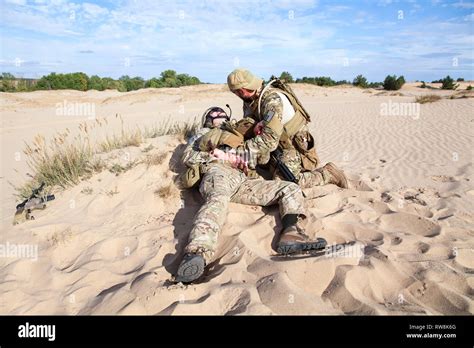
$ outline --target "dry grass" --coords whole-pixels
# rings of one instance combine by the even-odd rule
[[[129,132],[125,132],[123,131],[121,135],[114,135],[105,139],[99,146],[101,152],[109,152],[115,149],[119,149],[130,146],[138,147],[143,142],[143,138],[140,130],[139,129]]]
[[[59,231],[55,232],[50,236],[47,239],[51,246],[57,246],[61,244],[65,244],[72,238],[73,234],[73,233],[70,227],[67,228],[67,229],[63,231]]]
[[[63,189],[78,184],[83,178],[89,178],[94,174],[107,168],[106,163],[94,155],[130,146],[140,146],[146,138],[151,138],[166,135],[178,135],[182,138],[186,138],[199,127],[199,123],[196,119],[188,123],[172,121],[171,119],[151,127],[137,128],[133,130],[125,129],[123,120],[121,116],[115,115],[120,119],[121,125],[120,134],[106,135],[104,140],[92,146],[89,135],[93,129],[105,129],[109,122],[104,118],[99,118],[91,122],[85,121],[79,125],[79,135],[72,137],[68,128],[65,132],[58,133],[48,144],[43,136],[37,135],[31,145],[27,143],[24,151],[29,166],[33,173],[31,180],[19,187],[14,187],[19,198],[30,197],[32,188],[38,187],[40,183],[44,182],[47,188],[59,187]],[[166,153],[149,156],[144,161],[148,166],[161,164],[166,157]],[[110,170],[117,175],[130,169],[139,162],[130,162],[126,167],[113,166]],[[153,147],[148,146],[144,152],[150,151]]]
[[[90,166],[94,174],[95,173],[99,173],[107,167],[107,165],[105,161],[103,159],[99,158],[93,158],[90,163]]]
[[[93,193],[93,189],[90,187],[87,187],[83,188],[80,192],[86,195],[89,195]]]
[[[115,186],[114,190],[105,191],[106,195],[110,197],[112,197],[114,195],[118,194],[119,192],[117,188],[117,186]]]
[[[125,172],[129,170],[138,164],[138,162],[136,161],[130,161],[132,162],[128,162],[126,166],[122,166],[121,164],[115,163],[109,168],[109,171],[117,176],[120,174]]]
[[[116,115],[120,120],[121,124],[121,133],[117,135],[116,133],[111,136],[107,135],[104,141],[99,144],[99,150],[102,152],[109,152],[115,149],[119,149],[130,146],[134,146],[138,147],[143,141],[142,131],[138,128],[132,131],[126,129],[125,131],[123,117]]]
[[[27,144],[24,152],[26,156],[28,165],[35,173],[33,180],[17,190],[21,197],[28,197],[31,193],[31,188],[39,186],[39,183],[44,182],[48,187],[57,186],[62,188],[79,183],[81,177],[85,176],[94,172],[94,168],[92,158],[94,153],[87,136],[80,135],[75,137],[73,141],[69,141],[69,131],[67,128],[66,132],[57,135],[47,145],[44,136],[37,135],[31,145]]]
[[[154,147],[151,143],[150,145],[143,149],[142,152],[146,153],[147,152],[151,151]]]
[[[459,99],[470,98],[474,98],[474,94],[471,91],[467,90],[460,90],[450,96],[449,99]]]
[[[172,184],[168,184],[168,185],[163,186],[155,190],[154,193],[159,196],[159,197],[164,199],[172,197],[173,195],[174,188]]]
[[[191,122],[187,123],[175,121],[172,121],[170,118],[165,121],[155,125],[151,127],[144,127],[144,138],[154,138],[159,136],[170,135],[179,135],[185,138],[191,136],[200,126],[200,121],[196,118]]]
[[[163,163],[167,156],[167,155],[166,151],[165,153],[153,154],[147,155],[143,161],[147,166],[148,169],[150,166],[159,165]]]
[[[442,99],[441,96],[433,94],[429,94],[431,95],[425,95],[416,97],[416,98],[415,102],[418,103],[422,104],[434,102],[439,100]]]

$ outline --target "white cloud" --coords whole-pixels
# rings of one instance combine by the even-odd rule
[[[85,11],[88,16],[93,18],[101,16],[108,14],[108,10],[107,9],[94,4],[88,3],[83,3],[82,6],[83,10]]]
[[[64,29],[64,33],[76,36],[80,36],[84,35],[83,33],[79,32],[78,32],[71,30],[66,29],[65,31]]]
[[[453,6],[458,8],[469,9],[474,8],[474,2],[467,2],[461,1],[459,2],[451,4],[453,5]]]
[[[26,5],[26,0],[6,0],[7,3],[10,3],[16,5]]]
[[[474,13],[471,13],[471,14],[464,17],[463,16],[464,21],[474,21]]]
[[[109,9],[90,3],[77,4],[64,1],[46,2],[38,0],[24,7],[6,6],[6,21],[1,24],[2,28],[18,28],[48,35],[38,41],[27,35],[12,37],[3,44],[13,56],[2,52],[1,59],[13,60],[17,55],[24,58],[33,52],[43,64],[42,68],[72,71],[82,69],[86,72],[117,77],[123,74],[149,76],[158,75],[163,69],[171,69],[196,75],[207,81],[220,82],[228,71],[233,69],[235,58],[239,59],[240,65],[248,67],[267,77],[276,71],[288,70],[294,74],[310,75],[316,70],[320,76],[342,69],[348,74],[352,71],[381,70],[396,66],[400,69],[404,67],[422,66],[427,58],[416,56],[417,52],[448,54],[453,51],[462,56],[467,55],[472,43],[472,36],[467,35],[472,15],[453,21],[421,17],[415,22],[384,22],[370,6],[348,13],[348,6],[329,3],[321,6],[315,1],[282,1],[262,0],[249,5],[250,1],[234,1],[230,2],[210,0],[197,3],[163,0],[159,3],[149,0],[119,2]],[[350,68],[341,68],[345,57],[349,58]],[[125,70],[123,60],[130,57],[131,63]],[[433,65],[442,61],[435,57],[428,61]],[[75,12],[74,21],[69,18],[70,10]],[[91,51],[95,54],[81,55],[80,51]],[[419,30],[429,24],[430,32]],[[294,19],[288,16],[290,10],[294,11]],[[184,19],[180,19],[180,11],[184,11]]]
[[[329,5],[330,6],[326,7],[326,10],[332,12],[337,12],[349,10],[351,9],[351,7],[343,5]]]
[[[379,6],[387,6],[391,4],[392,4],[393,0],[379,0],[377,4]]]

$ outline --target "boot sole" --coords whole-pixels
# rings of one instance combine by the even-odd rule
[[[297,242],[289,243],[282,243],[278,245],[277,249],[277,253],[280,254],[285,255],[298,253],[306,251],[323,249],[327,246],[327,241],[322,238],[317,238],[317,240],[312,242],[302,243],[295,243]]]
[[[205,265],[204,259],[201,257],[193,257],[183,263],[179,266],[175,280],[177,282],[189,283],[197,279],[204,273]]]

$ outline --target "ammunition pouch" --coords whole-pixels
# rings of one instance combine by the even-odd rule
[[[280,119],[276,116],[274,115],[269,121],[265,123],[265,126],[270,128],[271,129],[277,134],[283,134],[284,132],[284,128],[282,124]]]
[[[180,179],[180,185],[184,188],[191,188],[197,186],[197,185],[200,180],[200,169],[199,165],[195,165],[187,168],[185,172],[181,174]]]
[[[292,141],[296,135],[304,131],[306,124],[306,119],[298,111],[289,122],[284,125],[282,134],[281,134],[279,143],[282,149],[289,149],[294,146]]]
[[[300,155],[301,159],[302,166],[305,171],[312,171],[316,169],[320,161],[317,155],[313,137],[309,131],[304,130],[296,133],[293,139],[293,145]]]
[[[204,152],[208,152],[213,150],[219,146],[219,142],[222,134],[222,130],[218,128],[213,128],[201,137],[200,141],[198,146],[200,151]]]
[[[218,142],[218,147],[220,147],[224,145],[231,147],[232,149],[236,149],[238,146],[242,145],[244,141],[244,136],[236,132],[224,131],[222,133]]]

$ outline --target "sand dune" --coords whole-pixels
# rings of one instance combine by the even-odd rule
[[[473,295],[474,246],[473,197],[473,106],[472,92],[467,98],[449,99],[460,92],[419,89],[416,84],[406,84],[399,92],[384,92],[371,89],[363,90],[347,86],[324,88],[308,85],[295,85],[294,89],[313,117],[311,126],[322,162],[334,161],[344,169],[350,178],[351,188],[343,191],[332,185],[308,189],[309,234],[326,238],[329,243],[357,242],[341,252],[322,256],[287,260],[275,257],[270,243],[281,226],[276,209],[231,204],[214,263],[202,281],[192,285],[173,284],[168,280],[178,266],[193,217],[202,202],[197,191],[180,191],[172,185],[182,144],[178,138],[169,136],[147,139],[141,146],[120,149],[101,155],[109,165],[142,159],[150,155],[163,155],[163,161],[150,166],[143,162],[117,175],[106,170],[65,191],[56,192],[57,199],[35,214],[36,220],[12,226],[15,199],[8,181],[19,184],[26,180],[28,170],[24,156],[15,161],[15,153],[22,151],[24,141],[30,142],[38,132],[48,137],[67,128],[73,132],[85,118],[55,115],[55,105],[64,101],[95,103],[97,116],[109,118],[109,130],[113,132],[115,114],[120,114],[129,127],[148,125],[171,115],[174,119],[189,120],[200,115],[207,106],[231,104],[236,118],[241,116],[240,101],[221,85],[205,85],[175,89],[148,89],[128,93],[60,91],[1,94],[2,186],[2,225],[1,244],[38,246],[38,259],[0,257],[0,313],[5,314],[286,314],[474,314]],[[411,103],[422,94],[440,94],[442,100],[421,105],[419,115],[381,115],[381,103]],[[169,193],[161,197],[156,191],[169,186]]]

